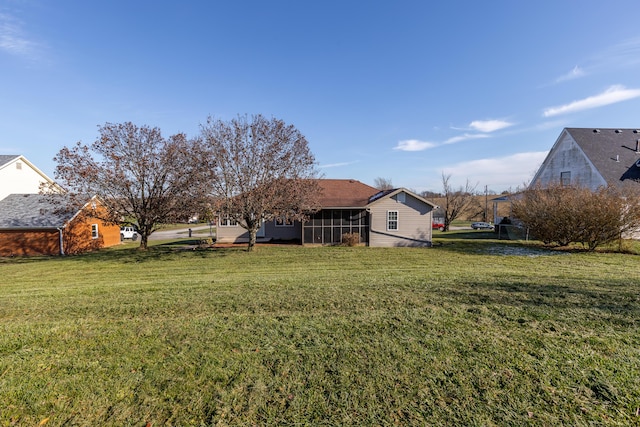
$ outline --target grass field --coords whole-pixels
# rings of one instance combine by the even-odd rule
[[[184,426],[191,425],[299,425],[574,426],[599,425],[640,426],[640,256],[624,254],[547,251],[537,247],[486,239],[468,239],[469,233],[439,234],[434,249],[259,246],[252,254],[239,247],[182,251],[179,244],[157,245],[146,253],[135,250],[135,243],[92,254],[63,258],[0,260],[0,425]],[[492,235],[480,232],[471,237]]]

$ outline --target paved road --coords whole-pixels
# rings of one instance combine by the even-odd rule
[[[166,230],[160,230],[153,233],[149,236],[149,240],[159,240],[182,239],[189,239],[188,230],[187,228],[182,229]],[[208,233],[196,233],[196,231],[207,231],[211,228],[207,225],[199,225],[191,227],[194,237],[203,238],[209,237]]]

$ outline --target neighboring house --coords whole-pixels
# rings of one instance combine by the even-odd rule
[[[0,201],[0,256],[64,255],[73,254],[115,245],[120,243],[120,231],[119,226],[107,223],[97,218],[104,209],[97,198],[93,198],[76,212],[68,213],[59,213],[60,205],[52,202],[50,196],[35,194],[11,194]]]
[[[22,155],[0,155],[0,201],[10,194],[38,194],[40,191],[41,184],[54,184],[54,181],[37,168]]]
[[[554,183],[564,185],[577,185],[587,187],[594,190],[602,186],[620,186],[626,183],[640,182],[640,129],[604,129],[582,128],[564,128],[534,177],[530,185],[546,186]]]
[[[320,210],[310,215],[309,220],[305,222],[293,221],[289,223],[282,221],[270,221],[264,223],[258,234],[259,241],[296,241],[305,244],[332,245],[341,243],[343,233],[358,233],[362,244],[370,246],[431,246],[432,238],[432,211],[436,206],[423,198],[403,188],[382,191],[355,180],[322,179],[317,181],[321,190],[319,197]],[[217,242],[247,242],[249,237],[247,231],[236,223],[224,218],[220,218],[217,229]]]

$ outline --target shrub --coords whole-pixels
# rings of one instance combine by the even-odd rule
[[[346,233],[342,234],[341,238],[342,242],[342,245],[347,246],[355,246],[359,244],[360,242],[360,237],[359,233],[351,232],[353,233]]]
[[[619,239],[623,234],[636,231],[640,225],[640,197],[632,192],[612,187],[601,187],[594,191],[583,187],[566,187],[557,184],[546,187],[535,187],[524,191],[521,198],[514,203],[513,208],[514,215],[539,239],[546,244],[554,243],[563,246],[573,243],[580,243],[592,251],[599,246]]]
[[[206,238],[204,239],[200,239],[199,243],[199,247],[202,248],[207,248],[213,246],[214,243],[212,238]]]

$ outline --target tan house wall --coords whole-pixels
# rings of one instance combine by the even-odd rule
[[[381,247],[412,246],[430,246],[432,239],[432,208],[406,193],[400,193],[388,198],[384,198],[370,207],[371,216],[370,237],[369,245]],[[387,230],[387,215],[387,211],[398,211],[398,230]],[[399,196],[404,194],[405,202],[399,201]]]
[[[248,242],[249,236],[248,231],[244,228],[238,225],[234,226],[222,226],[219,221],[216,230],[216,242],[223,243],[235,243],[243,240]]]

